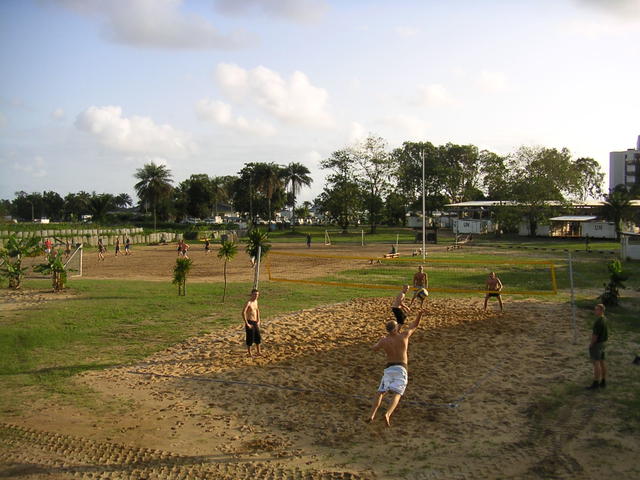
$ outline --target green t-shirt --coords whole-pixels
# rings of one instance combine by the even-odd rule
[[[597,318],[594,324],[592,333],[597,336],[597,343],[604,342],[608,340],[608,327],[606,319],[604,316]]]

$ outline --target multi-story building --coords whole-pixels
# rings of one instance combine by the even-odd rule
[[[640,185],[640,136],[638,136],[637,144],[635,149],[629,149],[625,151],[610,152],[610,164],[609,189],[611,190],[618,185],[623,184],[630,188],[636,185]]]

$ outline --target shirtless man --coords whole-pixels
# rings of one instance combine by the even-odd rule
[[[488,299],[491,297],[497,297],[500,307],[501,313],[503,310],[503,304],[500,293],[503,287],[501,280],[496,276],[495,272],[491,272],[487,279],[486,284],[486,289],[490,293],[486,293],[484,301],[484,309],[486,312]]]
[[[410,286],[408,285],[404,285],[401,292],[396,296],[392,304],[391,309],[394,315],[398,324],[403,325],[406,318],[406,314],[411,308],[404,303],[406,294],[409,290]]]
[[[379,340],[372,348],[375,351],[383,350],[387,358],[387,364],[376,396],[374,400],[372,410],[367,422],[373,421],[386,393],[391,391],[392,397],[389,406],[384,416],[387,426],[391,427],[390,418],[406,388],[408,380],[408,347],[409,339],[419,325],[424,311],[420,311],[415,321],[410,324],[404,331],[400,332],[397,322],[391,320],[386,323],[387,335]]]
[[[104,255],[106,251],[106,249],[101,238],[99,238],[98,241],[98,259],[104,261],[105,259]]]
[[[423,266],[418,266],[418,272],[415,273],[413,279],[413,287],[415,288],[415,292],[409,305],[410,308],[412,306],[415,299],[423,289],[428,294],[428,276],[423,270]],[[422,293],[420,295],[421,302],[421,306],[427,296]]]
[[[115,247],[115,256],[118,256],[120,252],[120,241],[119,237],[116,238]]]
[[[250,298],[247,302],[242,312],[246,336],[246,341],[248,356],[252,357],[251,346],[255,343],[257,351],[257,355],[260,356],[261,354],[260,346],[261,342],[260,323],[260,313],[258,303],[259,291],[253,288]]]

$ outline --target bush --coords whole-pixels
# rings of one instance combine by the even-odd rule
[[[604,285],[605,289],[604,293],[600,297],[603,304],[607,306],[617,306],[619,303],[620,294],[618,289],[625,289],[626,287],[622,282],[626,281],[629,278],[629,274],[623,271],[621,262],[617,259],[611,261],[607,267],[610,274],[610,281]]]

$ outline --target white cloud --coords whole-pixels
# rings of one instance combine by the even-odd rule
[[[480,74],[477,83],[480,88],[488,92],[498,92],[502,91],[506,88],[507,84],[507,78],[505,74],[501,72],[484,70],[480,72]]]
[[[348,143],[354,145],[358,143],[366,138],[368,134],[367,129],[363,125],[358,122],[352,122],[349,129],[348,139]]]
[[[427,135],[431,126],[429,123],[419,118],[413,116],[402,114],[396,114],[384,118],[381,122],[401,133],[401,137],[407,140],[415,140],[424,139]]]
[[[206,99],[201,99],[196,106],[196,111],[199,118],[203,120],[212,121],[223,127],[264,136],[273,135],[276,129],[271,125],[265,122],[259,121],[250,122],[243,116],[233,114],[231,105],[218,100]]]
[[[65,111],[61,108],[58,108],[51,112],[51,118],[55,120],[60,120],[64,119],[65,115]]]
[[[395,28],[395,33],[399,36],[405,38],[409,38],[416,37],[420,31],[420,30],[414,27],[406,26],[399,26]]]
[[[640,17],[640,1],[636,0],[577,0],[578,4],[597,9],[615,16],[619,16],[623,18],[634,17]]]
[[[78,129],[90,133],[103,145],[113,150],[124,152],[153,155],[181,156],[192,153],[197,149],[189,134],[180,131],[169,125],[157,125],[150,117],[132,116],[128,118],[122,116],[122,109],[118,106],[105,106],[101,107],[91,106],[77,116],[75,124]]]
[[[45,162],[44,158],[40,156],[35,156],[32,163],[14,163],[13,168],[17,171],[25,173],[33,177],[40,178],[44,177],[48,174],[45,168]]]
[[[230,49],[241,47],[251,42],[247,33],[237,32],[230,34],[222,34],[203,16],[185,13],[182,8],[183,0],[47,0],[81,14],[99,18],[103,24],[103,35],[113,42],[140,47],[179,48],[207,49],[212,48]]]
[[[333,124],[333,120],[326,110],[328,95],[325,89],[313,86],[303,72],[295,71],[288,80],[283,78],[280,74],[265,67],[260,66],[252,70],[246,70],[236,65],[230,64],[219,64],[216,70],[216,77],[218,84],[225,94],[237,102],[245,102],[253,104],[282,121],[290,123],[299,123],[320,126],[329,126]]]
[[[327,3],[323,0],[217,0],[216,3],[217,10],[225,14],[238,15],[243,15],[252,13],[257,11],[269,15],[296,21],[307,22],[316,21],[323,17],[327,10]]]
[[[428,85],[422,85],[418,87],[418,103],[428,107],[436,107],[452,105],[456,103],[454,99],[443,85],[439,84],[430,84]]]

